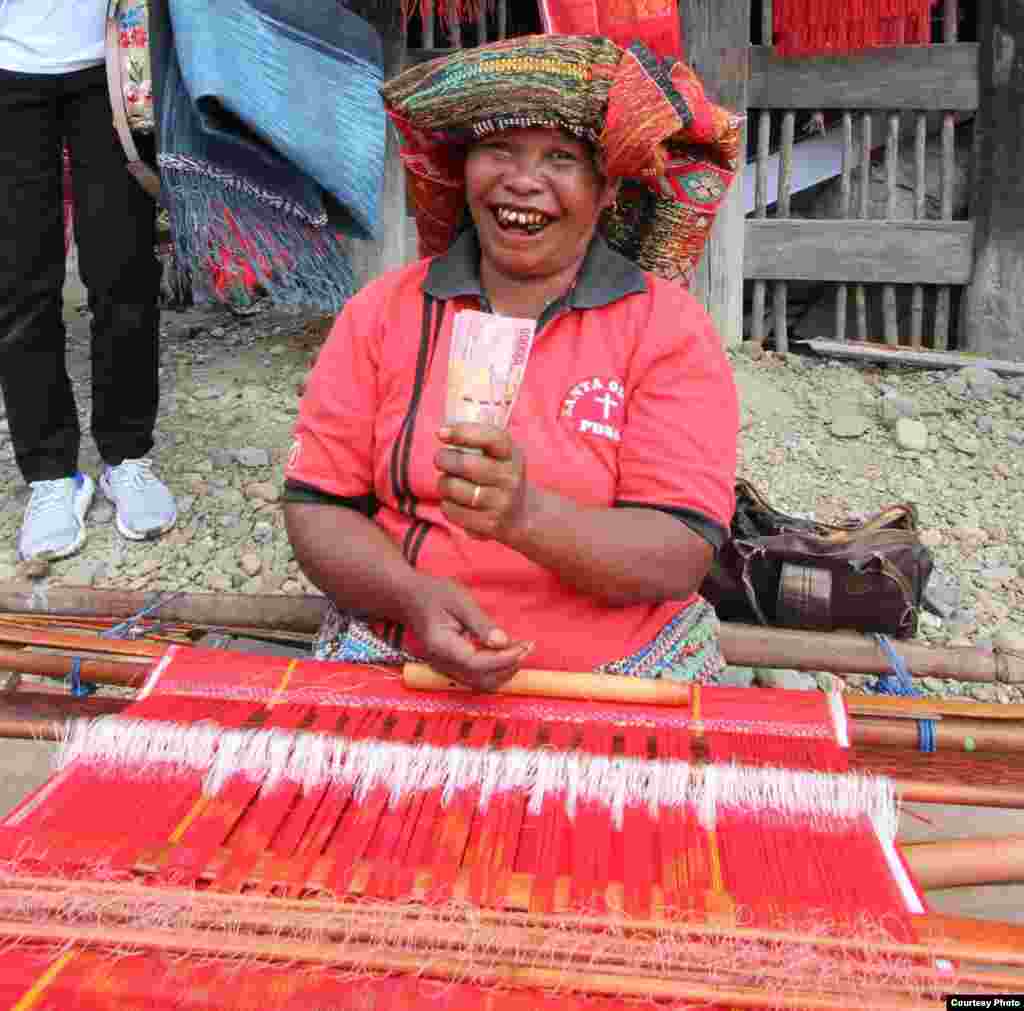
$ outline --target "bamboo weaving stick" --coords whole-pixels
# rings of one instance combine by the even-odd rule
[[[624,678],[601,674],[528,669],[522,669],[496,689],[496,694],[500,694],[616,702],[630,702],[676,706],[688,706],[690,699],[689,684],[656,679]],[[446,691],[465,692],[470,691],[465,685],[422,664],[408,663],[403,668],[403,681],[406,687],[423,691]]]

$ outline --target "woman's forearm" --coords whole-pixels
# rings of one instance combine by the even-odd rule
[[[404,621],[410,601],[416,590],[418,576],[389,537],[370,519],[350,509],[327,504],[287,503],[284,509],[286,528],[298,563],[308,578],[343,611],[359,613],[379,619]]]
[[[585,508],[557,494],[533,487],[528,490],[522,522],[504,538],[506,544],[537,563],[553,571],[566,584],[616,606],[684,599],[699,588],[714,558],[710,544],[674,516],[651,508]]]

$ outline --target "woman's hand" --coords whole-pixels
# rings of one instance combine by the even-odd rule
[[[438,436],[445,445],[435,456],[435,463],[441,473],[438,484],[441,500],[441,509],[445,516],[475,538],[507,541],[514,532],[526,525],[530,494],[523,453],[506,431],[490,425],[464,423],[443,427]],[[461,449],[472,449],[480,452],[462,452]]]
[[[450,675],[471,688],[482,691],[493,691],[514,674],[534,644],[527,642],[510,642],[508,637],[480,608],[469,592],[453,580],[422,576],[418,581],[404,620],[422,644],[422,659],[438,670]]]

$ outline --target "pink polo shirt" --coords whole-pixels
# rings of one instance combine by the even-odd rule
[[[366,286],[344,308],[319,356],[303,398],[286,474],[290,500],[330,501],[367,510],[419,570],[457,580],[513,639],[534,640],[530,666],[587,671],[644,648],[689,600],[616,607],[567,586],[555,574],[498,542],[473,540],[442,516],[434,458],[444,414],[449,343],[455,311],[482,308],[475,235],[464,232],[447,254],[390,273]],[[669,511],[718,547],[725,540],[734,505],[738,405],[731,369],[707,314],[684,288],[641,271],[598,238],[592,245],[572,294],[542,316],[508,430],[525,454],[530,481],[588,507],[646,506]],[[419,644],[407,630],[388,629],[391,640],[416,655]]]

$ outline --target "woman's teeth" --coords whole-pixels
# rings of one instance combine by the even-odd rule
[[[523,211],[500,206],[493,212],[501,228],[519,228],[531,233],[539,231],[547,225],[550,220],[546,214],[534,211]]]

